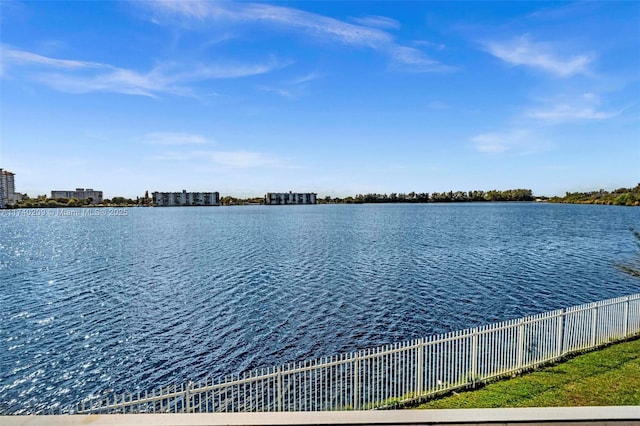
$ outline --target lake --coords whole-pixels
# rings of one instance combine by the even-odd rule
[[[404,204],[37,210],[27,215],[0,211],[0,342],[0,414],[36,412],[42,409],[73,404],[90,395],[115,391],[152,389],[164,385],[381,345],[638,292],[640,281],[621,272],[616,264],[635,261],[639,250],[630,228],[640,228],[640,208],[522,203],[471,203],[467,204]]]

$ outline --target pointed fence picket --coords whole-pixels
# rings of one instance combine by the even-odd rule
[[[282,366],[256,370],[215,380],[209,378],[197,384],[189,383],[135,394],[117,394],[103,399],[87,399],[69,411],[77,413],[244,412],[343,410],[380,408],[423,398],[436,393],[469,386],[496,377],[513,374],[556,360],[568,354],[624,339],[640,333],[640,293],[483,326],[319,359],[286,364]]]

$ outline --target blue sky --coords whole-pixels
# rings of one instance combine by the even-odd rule
[[[0,166],[16,173],[16,190],[33,195],[84,186],[105,191],[105,197],[142,195],[146,191],[219,191],[221,195],[259,196],[268,191],[314,191],[321,195],[342,196],[371,192],[420,192],[530,188],[539,195],[636,185],[640,180],[640,2],[311,2],[213,2],[203,1],[35,2],[1,1],[0,6]]]

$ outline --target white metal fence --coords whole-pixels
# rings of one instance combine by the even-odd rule
[[[496,377],[514,373],[552,361],[570,353],[595,347],[640,333],[640,294],[586,304],[503,322],[360,351],[254,371],[203,382],[169,386],[150,392],[114,395],[108,398],[87,400],[79,404],[74,411],[80,413],[220,412],[308,411],[329,410],[372,409],[420,398],[439,392],[467,386]]]

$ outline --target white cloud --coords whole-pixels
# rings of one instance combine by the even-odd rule
[[[427,47],[431,49],[439,50],[440,51],[446,49],[446,45],[442,43],[438,43],[425,40],[416,40],[412,42],[414,45]]]
[[[512,65],[527,66],[543,70],[544,71],[562,77],[567,77],[580,74],[585,75],[590,74],[589,66],[593,60],[593,55],[589,54],[568,55],[557,52],[555,47],[549,43],[533,42],[527,34],[522,36],[508,41],[496,41],[484,43],[484,47],[487,52],[500,59]]]
[[[321,77],[321,75],[315,72],[312,72],[293,79],[291,82],[292,84],[299,85],[305,84]]]
[[[530,129],[514,129],[509,131],[500,133],[498,132],[493,132],[477,135],[471,138],[471,142],[477,151],[486,153],[495,154],[510,152],[520,154],[531,154],[547,148],[547,143],[534,134]]]
[[[284,88],[280,87],[270,86],[261,85],[257,88],[265,92],[273,93],[284,98],[293,98],[294,96],[293,92],[289,89]]]
[[[198,21],[211,20],[222,20],[226,22],[259,22],[279,25],[303,30],[308,33],[332,37],[346,43],[373,47],[381,43],[391,42],[391,37],[383,31],[347,23],[331,18],[292,8],[256,3],[213,2],[202,0],[183,1],[179,0],[166,0],[162,1],[146,2],[142,5],[150,8],[158,15],[164,15],[168,14],[180,18],[194,19]]]
[[[268,73],[274,70],[289,65],[272,58],[260,64],[241,64],[237,63],[215,64],[188,64],[178,65],[169,63],[158,65],[146,73],[95,62],[52,58],[25,51],[14,49],[1,45],[2,71],[4,77],[10,67],[27,68],[26,76],[56,90],[69,93],[109,92],[156,97],[161,94],[172,94],[182,96],[193,96],[193,92],[187,84],[212,79],[223,79],[244,77]]]
[[[455,70],[454,67],[447,66],[437,61],[430,59],[421,51],[414,48],[403,46],[395,46],[390,52],[391,56],[396,60],[395,67],[406,71],[415,72],[446,72]]]
[[[610,112],[598,111],[591,106],[580,106],[564,104],[556,105],[549,109],[530,110],[527,114],[529,117],[548,121],[561,122],[579,120],[602,120],[610,118],[620,114],[620,112]]]
[[[399,69],[417,72],[439,72],[451,69],[428,57],[418,50],[398,44],[391,35],[382,29],[369,27],[371,25],[387,27],[398,24],[392,19],[378,16],[363,18],[367,23],[363,25],[353,24],[329,17],[292,8],[259,3],[212,2],[201,0],[187,1],[167,0],[154,2],[144,2],[143,5],[151,9],[157,17],[169,15],[181,19],[189,19],[200,23],[205,20],[275,25],[290,31],[300,31],[304,34],[340,42],[347,45],[370,48],[386,54],[404,67]]]
[[[304,93],[310,82],[311,82],[321,77],[318,73],[313,72],[289,80],[277,85],[262,85],[258,86],[259,90],[276,94],[282,97],[291,99],[299,97],[300,95]]]
[[[374,15],[364,16],[365,17],[352,18],[352,21],[356,22],[357,24],[370,27],[374,27],[386,29],[398,29],[401,27],[400,23],[396,20],[387,17]]]
[[[475,149],[481,152],[496,153],[507,151],[510,147],[513,136],[496,133],[487,133],[478,135],[471,138],[472,143],[475,145]]]
[[[217,8],[215,4],[208,4],[205,2],[196,0],[190,1],[157,0],[148,5],[154,8],[163,9],[191,18],[202,20],[212,15],[216,15],[216,10],[220,11],[219,17],[227,17],[223,8]]]
[[[153,132],[146,134],[139,139],[140,142],[151,145],[200,145],[209,143],[209,141],[204,137],[200,135],[187,133],[173,132]]]
[[[212,79],[220,79],[244,77],[269,73],[274,70],[288,66],[292,62],[286,61],[281,62],[272,56],[267,62],[259,64],[242,64],[238,63],[199,65],[195,66],[193,70],[187,71],[176,75],[176,79],[188,81]]]
[[[605,120],[618,115],[623,111],[606,111],[598,110],[601,102],[599,96],[593,93],[585,93],[580,96],[564,97],[566,99],[547,102],[551,105],[531,109],[526,112],[527,117],[549,122],[564,122],[586,120]]]
[[[107,65],[93,62],[73,60],[57,59],[51,58],[33,53],[24,51],[16,50],[6,46],[0,46],[0,53],[3,63],[26,64],[40,65],[54,68],[73,69],[100,68],[113,68]]]

